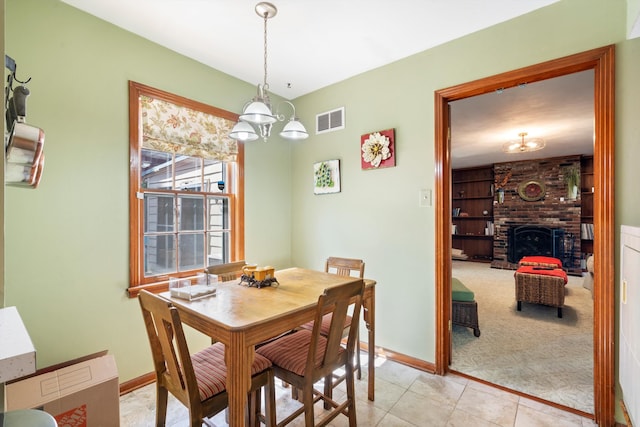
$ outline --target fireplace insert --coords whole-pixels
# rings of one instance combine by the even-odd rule
[[[523,256],[548,256],[560,259],[565,263],[565,233],[563,229],[529,225],[510,227],[508,233],[508,246],[507,257],[509,262],[516,264]]]

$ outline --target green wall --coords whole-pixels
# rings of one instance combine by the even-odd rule
[[[622,223],[640,226],[640,199],[623,195],[635,193],[640,133],[637,114],[640,109],[640,39],[626,41],[626,0],[563,0],[545,8],[341,82],[295,100],[297,111],[313,135],[306,141],[288,144],[274,137],[266,144],[258,142],[247,145],[246,190],[247,260],[283,267],[295,265],[320,269],[328,255],[360,257],[366,260],[366,276],[377,279],[377,345],[429,362],[435,361],[434,207],[418,208],[418,190],[434,188],[434,90],[610,44],[616,44],[616,233]],[[128,283],[128,198],[127,80],[134,80],[236,112],[254,94],[254,87],[173,53],[61,3],[42,0],[7,0],[6,47],[24,73],[32,77],[28,122],[46,129],[46,165],[41,187],[34,191],[7,188],[5,196],[6,260],[6,304],[18,306],[38,350],[38,365],[43,366],[106,348],[116,355],[122,382],[152,370],[136,300],[127,299],[124,291]],[[396,168],[361,171],[358,146],[361,134],[389,128],[396,128]],[[330,159],[341,159],[342,190],[339,194],[314,196],[312,189],[312,163]],[[315,114],[342,106],[346,108],[346,129],[317,136],[312,131]]]
[[[313,136],[303,144],[293,147],[293,230],[292,259],[294,264],[321,267],[323,259],[328,255],[362,257],[366,262],[366,276],[377,279],[377,345],[427,361],[435,362],[435,240],[434,207],[419,208],[418,193],[421,188],[433,190],[435,185],[434,140],[434,91],[466,82],[610,44],[616,44],[616,178],[616,236],[620,223],[640,225],[640,202],[637,197],[624,197],[637,192],[633,187],[638,181],[637,163],[640,135],[637,117],[640,106],[638,77],[640,73],[640,39],[626,41],[626,0],[564,0],[521,17],[456,40],[326,88],[296,100],[297,109],[306,117],[344,105],[346,112],[346,130]],[[359,156],[360,135],[388,128],[396,128],[397,167],[377,170],[361,170]],[[309,186],[311,165],[318,160],[341,159],[342,192],[335,195],[314,196]]]
[[[41,185],[36,190],[7,187],[5,196],[6,262],[5,303],[18,307],[37,350],[37,365],[42,367],[105,349],[115,354],[121,382],[152,371],[150,354],[137,300],[126,297],[129,271],[128,200],[129,147],[128,134],[128,81],[132,80],[232,111],[237,111],[255,94],[255,87],[181,56],[60,2],[47,0],[7,0],[6,51],[16,60],[20,78],[30,77],[27,122],[45,129],[45,166]],[[275,137],[268,144],[256,143],[246,148],[246,208],[246,259],[280,267],[290,267],[290,149],[288,143]],[[194,340],[194,346],[206,344],[207,339]]]
[[[378,280],[378,343],[396,351],[429,361],[435,361],[434,238],[435,228],[434,207],[419,208],[418,193],[421,188],[433,189],[435,184],[434,141],[434,91],[469,81],[613,43],[619,43],[618,105],[624,100],[637,106],[637,99],[628,99],[622,87],[631,86],[631,75],[639,66],[637,58],[623,55],[638,41],[625,42],[625,0],[565,0],[515,19],[456,40],[334,85],[296,100],[298,110],[306,116],[340,106],[346,107],[346,130],[315,136],[293,149],[294,188],[293,264],[320,266],[326,255],[357,256],[367,260],[366,275]],[[378,170],[361,170],[359,159],[360,134],[388,128],[396,128],[397,167]],[[306,184],[312,162],[332,158],[341,158],[343,192],[333,196],[314,196]],[[616,205],[621,214],[627,211],[625,204],[636,203],[621,197]],[[633,141],[617,138],[619,152]],[[624,117],[619,114],[618,127],[625,127]],[[397,326],[411,324],[411,329]]]

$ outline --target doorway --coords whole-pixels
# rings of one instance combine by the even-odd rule
[[[453,225],[458,229],[452,235],[452,278],[458,279],[474,292],[482,336],[476,339],[471,330],[455,324],[464,318],[460,303],[453,303],[452,360],[449,368],[455,372],[593,415],[593,302],[590,289],[584,287],[581,264],[586,267],[586,255],[593,252],[590,240],[583,240],[581,223],[590,223],[593,200],[591,189],[594,123],[594,70],[588,70],[450,102]],[[562,318],[557,317],[555,306],[524,303],[519,312],[514,295],[514,268],[522,256],[536,254],[559,258],[568,274],[567,281],[562,288]],[[569,198],[563,173],[580,164],[581,197]],[[505,152],[523,131],[527,132],[527,142],[534,141],[544,145],[541,149],[523,151],[519,140],[516,152]],[[523,183],[541,185],[542,195],[531,196],[521,191]],[[545,303],[556,303],[561,296],[556,293],[545,294]],[[502,189],[500,201],[490,188],[497,185]],[[461,210],[465,216],[454,215]]]
[[[441,374],[448,372],[451,359],[451,255],[452,241],[450,229],[451,201],[451,169],[448,104],[453,101],[495,91],[590,69],[594,69],[595,131],[594,158],[594,310],[594,395],[595,421],[600,425],[613,425],[615,401],[614,362],[614,325],[615,321],[614,300],[614,202],[613,198],[614,128],[614,45],[600,48],[440,90],[435,92],[436,222],[436,299],[437,303],[436,320],[436,373]]]

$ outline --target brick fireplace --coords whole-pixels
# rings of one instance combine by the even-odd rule
[[[519,258],[525,252],[535,251],[535,245],[540,243],[540,255],[556,255],[563,260],[566,268],[580,267],[581,202],[579,198],[573,201],[567,200],[567,188],[563,178],[563,169],[570,166],[580,167],[580,155],[545,159],[494,164],[494,174],[498,183],[510,172],[511,176],[504,187],[505,193],[503,204],[494,200],[493,213],[495,228],[492,267],[510,269],[515,269]],[[525,201],[518,193],[518,184],[533,180],[543,182],[547,190],[543,199],[536,201]],[[543,242],[540,238],[542,234],[536,237],[529,237],[525,249],[510,247],[510,235],[512,241],[517,230],[527,230],[531,229],[546,230],[550,239]]]

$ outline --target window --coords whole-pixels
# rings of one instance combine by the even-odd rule
[[[151,88],[130,81],[130,282],[129,295],[134,296],[143,288],[158,290],[166,289],[168,278],[193,276],[207,266],[244,259],[243,146],[227,136],[237,119],[235,114]]]

